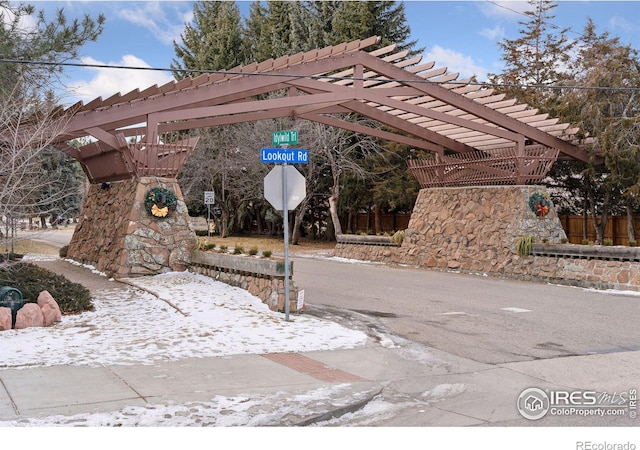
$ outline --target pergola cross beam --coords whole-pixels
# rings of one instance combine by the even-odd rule
[[[545,163],[534,167],[548,166],[548,156],[555,151],[564,157],[587,161],[592,158],[576,137],[577,129],[510,99],[466,80],[457,82],[458,74],[452,74],[432,63],[420,64],[420,58],[396,51],[396,45],[391,45],[368,52],[368,48],[379,42],[378,36],[234,68],[227,72],[202,75],[141,90],[135,89],[123,95],[115,94],[105,100],[98,98],[86,104],[78,104],[58,114],[68,116],[68,127],[58,140],[59,146],[80,159],[86,167],[117,159],[119,166],[110,177],[135,177],[138,170],[149,171],[148,164],[138,165],[142,155],[150,161],[160,161],[162,154],[181,155],[173,159],[182,164],[195,145],[193,141],[182,142],[174,153],[163,150],[178,144],[161,140],[165,133],[280,117],[298,117],[402,143],[433,152],[443,157],[448,153],[489,157],[513,148],[520,162],[532,145],[552,150],[544,154],[533,152],[529,156],[543,158]],[[100,141],[99,145],[76,151],[69,151],[66,141],[81,136],[90,136]],[[343,118],[349,112],[368,117],[380,124],[381,129],[356,124]],[[488,168],[484,175],[494,174],[502,181],[502,169]],[[515,172],[526,173],[529,169],[518,163]],[[478,156],[472,164],[478,167],[484,163]],[[165,173],[167,168],[158,163],[157,170]],[[463,175],[458,182],[465,183]]]

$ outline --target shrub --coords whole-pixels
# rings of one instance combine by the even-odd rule
[[[253,247],[249,249],[249,255],[253,256],[257,255],[258,251],[258,249],[257,247]]]
[[[272,253],[272,251],[270,250],[266,250],[262,252],[262,256],[266,258],[267,258],[271,257]]]
[[[583,244],[581,245],[590,245],[590,241],[587,239],[582,239],[581,243]]]
[[[20,260],[25,256],[22,254],[11,252],[9,253],[2,253],[0,256],[0,263],[11,261],[16,261]]]
[[[530,253],[532,243],[536,241],[532,236],[528,235],[519,237],[516,243],[516,249],[519,255],[523,257],[528,256]]]
[[[57,302],[63,314],[70,314],[94,310],[89,290],[77,283],[72,282],[65,277],[33,264],[21,262],[0,267],[0,285],[14,287],[22,292],[25,303],[36,303],[39,293],[45,290],[49,292]]]
[[[216,244],[212,242],[211,242],[207,239],[200,239],[198,242],[198,249],[203,251],[215,249]]]
[[[629,242],[629,246],[632,247],[636,247],[637,245],[637,241],[635,240],[630,240]]]
[[[62,258],[66,258],[68,254],[68,245],[66,245],[61,248],[60,248],[59,252],[59,256]]]
[[[391,236],[391,238],[392,242],[398,245],[401,245],[404,239],[405,235],[405,231],[403,230],[399,230]]]
[[[613,244],[613,240],[611,239],[604,239],[603,242],[604,245],[607,246],[612,246]]]
[[[561,238],[560,241],[561,243],[565,244],[569,242],[568,238]]]
[[[205,251],[215,249],[216,245],[215,243],[210,243],[206,242],[208,243],[204,243],[201,245],[201,249]]]
[[[235,255],[239,255],[244,253],[244,251],[243,247],[239,246],[235,246],[237,247],[234,247],[233,254]]]
[[[219,252],[226,253],[228,249],[229,248],[225,245],[220,245],[219,250],[221,251]]]

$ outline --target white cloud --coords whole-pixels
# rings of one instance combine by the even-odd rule
[[[480,2],[478,6],[484,15],[491,18],[502,18],[512,20],[520,20],[523,13],[531,8],[531,5],[527,2],[505,0],[507,1],[486,1]]]
[[[180,41],[180,33],[183,32],[185,24],[191,22],[193,15],[193,10],[184,11],[179,8],[180,5],[173,5],[169,2],[142,2],[141,6],[126,8],[128,7],[118,9],[117,14],[120,18],[135,25],[142,27],[148,30],[163,44],[172,44],[172,41]]]
[[[436,45],[425,55],[425,60],[435,61],[437,67],[447,66],[449,72],[459,72],[462,78],[464,78],[476,75],[479,81],[486,79],[487,69],[475,63],[472,57],[466,56],[459,52]]]
[[[90,80],[78,80],[68,84],[67,89],[74,98],[78,100],[89,101],[98,97],[106,98],[118,93],[124,94],[137,88],[142,90],[155,84],[160,86],[174,79],[168,72],[151,70],[134,70],[110,68],[88,68],[95,74]],[[133,55],[124,55],[120,61],[105,63],[89,57],[82,58],[82,63],[97,65],[111,65],[133,67],[152,67],[143,60]]]
[[[505,35],[505,28],[499,25],[494,26],[496,27],[490,28],[485,28],[480,31],[480,35],[492,41],[498,41],[502,39]]]
[[[36,29],[36,20],[33,15],[22,15],[18,21],[18,29],[27,32],[31,32]],[[0,11],[1,15],[0,16],[1,23],[4,25],[8,25],[12,24],[16,17],[14,13],[9,9],[2,7]]]
[[[619,16],[613,16],[609,21],[609,25],[613,31],[621,30],[625,32],[631,32],[637,29],[639,27],[628,21],[627,18]]]

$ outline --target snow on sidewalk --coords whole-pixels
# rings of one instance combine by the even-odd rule
[[[244,290],[227,285],[205,276],[186,272],[174,272],[159,275],[128,279],[133,286],[114,285],[113,289],[99,290],[93,297],[94,311],[73,315],[64,315],[61,322],[51,327],[4,331],[0,333],[0,368],[26,368],[62,365],[95,366],[133,364],[151,364],[155,362],[187,358],[282,352],[303,352],[357,347],[365,344],[367,337],[363,332],[348,329],[338,324],[309,316],[293,314],[287,322],[283,314],[272,311],[256,297]]]

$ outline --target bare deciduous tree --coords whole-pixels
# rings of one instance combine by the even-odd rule
[[[307,175],[307,186],[315,186],[307,196],[322,193],[321,189],[327,189],[330,216],[334,235],[342,234],[342,229],[339,218],[338,203],[344,178],[348,174],[363,178],[371,176],[362,163],[364,159],[383,151],[375,138],[368,135],[358,134],[342,129],[329,127],[319,123],[306,121],[301,124],[302,132],[308,143],[313,161],[310,167],[312,172]],[[347,119],[373,128],[377,125],[370,119],[354,116]],[[331,181],[328,185],[321,182],[322,176]]]
[[[3,222],[5,254],[13,250],[13,241],[18,220],[46,212],[45,205],[54,204],[70,194],[69,190],[51,190],[47,188],[56,182],[54,174],[43,174],[42,161],[43,153],[49,150],[53,139],[62,132],[66,125],[66,120],[61,117],[56,117],[54,109],[50,103],[40,101],[37,96],[26,95],[18,88],[19,83],[13,91],[0,97],[0,216]],[[49,193],[43,197],[43,192]]]

